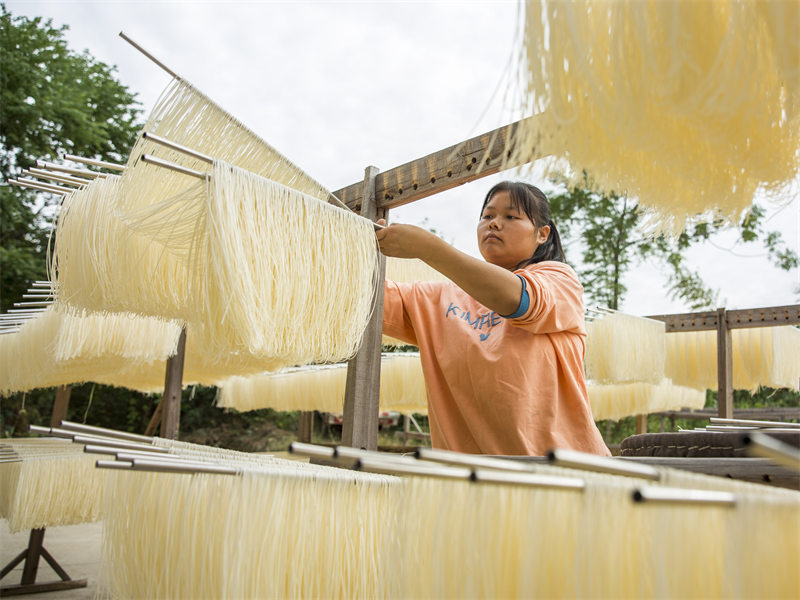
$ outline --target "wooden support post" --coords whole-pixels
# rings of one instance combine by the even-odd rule
[[[385,269],[385,257],[381,254],[373,311],[356,356],[349,361],[346,382],[342,437],[342,445],[371,450],[377,450],[380,378],[380,370]],[[361,206],[361,215],[374,221],[385,216],[385,212],[378,209],[375,199],[375,181],[378,171],[376,167],[369,166],[365,171],[362,196],[364,200]]]
[[[43,546],[43,542],[45,531],[44,527],[39,529],[32,529],[30,533],[28,547],[0,571],[0,580],[9,574],[18,564],[24,560],[23,570],[20,584],[0,587],[0,596],[7,596],[38,593],[52,591],[73,589],[87,587],[88,579],[72,580],[66,572]],[[43,583],[36,583],[36,579],[40,557],[44,558],[59,577],[61,581],[54,581]]]
[[[57,387],[52,413],[51,414],[50,427],[60,427],[62,421],[67,419],[67,413],[70,397],[71,389],[71,385],[63,385]]]
[[[23,585],[29,585],[35,583],[38,568],[39,558],[41,555],[45,530],[43,527],[38,529],[31,529],[29,537],[29,543],[27,548],[21,583]]]
[[[718,308],[717,313],[717,366],[718,388],[718,417],[733,418],[733,385],[732,362],[732,337],[731,330],[728,326],[725,308]]]
[[[144,434],[146,436],[153,436],[155,433],[161,421],[163,409],[163,401],[161,401],[156,407],[146,428]]]
[[[297,441],[303,443],[311,443],[312,441],[314,411],[301,411],[299,417],[298,424]]]
[[[647,433],[647,420],[648,414],[639,414],[635,416],[636,422],[635,421],[636,430],[636,434],[640,434]]]
[[[186,340],[186,328],[183,326],[179,339],[176,354],[170,357],[167,362],[164,393],[161,402],[165,406],[162,410],[161,437],[171,439],[177,439],[179,434],[181,394]]]

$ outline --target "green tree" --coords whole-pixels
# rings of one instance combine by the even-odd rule
[[[114,162],[124,162],[140,128],[140,110],[135,95],[116,79],[116,69],[96,60],[85,51],[79,54],[69,49],[64,37],[67,26],[54,28],[50,19],[15,17],[0,3],[0,171],[4,184],[0,188],[0,310],[5,311],[20,298],[31,282],[46,277],[46,251],[52,218],[57,202],[48,194],[35,193],[7,185],[8,180],[19,175],[22,170],[34,166],[37,159],[57,162],[59,152]]]
[[[686,250],[730,226],[720,220],[696,220],[677,236],[659,235],[647,235],[641,231],[645,212],[636,200],[613,192],[603,193],[597,189],[585,172],[579,185],[567,186],[556,179],[557,191],[550,194],[551,213],[565,241],[574,240],[579,243],[581,252],[579,273],[590,301],[614,309],[619,309],[628,290],[622,280],[633,265],[645,259],[654,258],[664,264],[670,298],[683,300],[692,310],[708,309],[716,306],[718,293],[706,285],[699,274],[687,266],[685,259]],[[798,255],[786,247],[779,232],[764,231],[765,210],[754,204],[737,227],[741,243],[753,243],[759,241],[766,247],[771,262],[777,267],[787,271],[800,265]]]

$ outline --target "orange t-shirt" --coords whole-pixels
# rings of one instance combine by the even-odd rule
[[[454,284],[445,282],[385,283],[383,333],[419,347],[427,391],[432,447],[476,454],[513,455],[544,455],[553,448],[566,448],[603,455],[611,455],[592,418],[583,368],[586,336],[581,286],[574,271],[565,263],[546,261],[516,271],[524,280],[530,299],[529,309],[519,318],[507,319],[483,306]]]

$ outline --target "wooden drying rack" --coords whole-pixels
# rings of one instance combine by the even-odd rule
[[[389,210],[436,194],[522,164],[508,162],[513,135],[524,121],[518,121],[469,139],[383,172],[372,166],[366,167],[364,179],[332,193],[354,211],[373,221],[387,217]],[[349,361],[345,397],[342,436],[342,444],[369,450],[377,449],[383,304],[383,287],[379,285],[374,309],[356,356]],[[665,322],[667,332],[717,330],[719,417],[729,418],[733,417],[733,401],[731,329],[800,324],[800,304],[729,311],[723,308],[713,311],[649,316]],[[165,418],[162,428],[162,437],[177,438],[179,427],[179,411],[183,352],[182,348],[168,363],[163,403]],[[311,413],[300,413],[300,439],[311,441]],[[637,433],[647,432],[647,415],[637,415]],[[379,282],[385,277],[385,259],[381,258]],[[158,418],[155,414],[151,425],[153,429]]]
[[[519,165],[503,162],[508,155],[514,133],[523,121],[517,121],[381,173],[375,166],[366,167],[363,181],[352,184],[332,193],[352,210],[373,221],[386,217],[389,209],[398,207]],[[379,285],[374,309],[362,339],[361,346],[355,357],[348,362],[342,437],[342,444],[358,448],[373,450],[377,449],[383,304],[383,286]],[[160,421],[162,437],[174,439],[178,438],[183,364],[185,353],[185,329],[177,352],[167,363],[164,394],[147,428],[147,434],[153,434]],[[299,438],[310,441],[311,433],[310,413],[301,413]],[[385,258],[381,257],[379,282],[385,278]]]
[[[73,580],[44,546],[45,527],[30,529],[28,544],[26,548],[0,570],[0,579],[11,573],[18,564],[23,564],[20,583],[0,587],[0,596],[7,596],[40,593],[52,591],[61,591],[87,587],[88,579]],[[58,427],[66,419],[71,390],[71,386],[67,385],[57,386],[49,427]],[[59,577],[58,581],[36,582],[41,557],[45,560]]]
[[[770,307],[732,310],[721,308],[711,311],[677,314],[652,315],[647,318],[664,321],[667,333],[675,332],[716,330],[717,338],[718,417],[733,418],[733,410],[732,330],[737,329],[800,324],[800,304]],[[647,415],[637,415],[636,432],[644,434],[647,430]]]

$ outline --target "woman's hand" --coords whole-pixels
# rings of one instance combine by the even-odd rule
[[[376,231],[376,236],[381,251],[384,255],[399,258],[418,258],[423,260],[431,255],[437,244],[442,243],[439,238],[427,230],[416,226],[404,224],[392,224]],[[379,219],[378,224],[385,225],[385,219]]]
[[[399,258],[419,258],[444,275],[483,305],[503,315],[513,313],[518,307],[522,291],[522,282],[511,271],[468,255],[456,249],[434,234],[422,228],[404,224],[393,224],[375,232],[381,251],[384,255]],[[385,226],[385,220],[381,219],[377,223]]]

